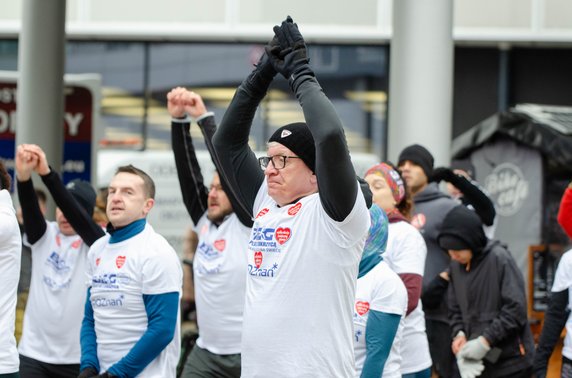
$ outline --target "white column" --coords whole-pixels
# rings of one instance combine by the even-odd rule
[[[54,169],[60,172],[63,158],[64,124],[63,118],[64,102],[64,87],[63,82],[65,54],[65,22],[66,0],[22,0],[22,25],[19,38],[17,114],[16,144],[27,143],[39,144],[45,152],[48,161]],[[41,182],[34,177],[35,184]]]
[[[398,155],[404,147],[416,143],[423,145],[434,155],[436,165],[449,164],[452,132],[453,50],[454,46],[452,32],[453,5],[452,0],[395,0],[393,6],[393,33],[390,49],[389,118],[388,131],[388,159],[397,163]]]

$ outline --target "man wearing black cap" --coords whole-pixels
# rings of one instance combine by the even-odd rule
[[[370,223],[369,212],[349,155],[342,124],[332,104],[324,94],[309,65],[305,43],[296,25],[289,16],[281,25],[274,28],[275,35],[254,70],[240,85],[213,139],[216,151],[229,184],[237,190],[239,200],[246,204],[254,216],[254,225],[247,249],[248,265],[242,339],[242,377],[355,377],[353,345],[352,317],[358,267]],[[250,127],[257,107],[278,71],[284,76],[301,104],[306,122],[294,123],[281,127],[270,136],[266,155],[257,160],[248,145]]]
[[[452,260],[450,266],[450,283],[448,291],[449,317],[451,324],[451,348],[456,355],[460,372],[463,377],[530,377],[532,372],[532,359],[534,351],[534,345],[527,317],[527,304],[523,277],[511,254],[501,242],[486,239],[481,220],[475,212],[459,204],[447,214],[443,221],[438,240],[441,247],[447,250]]]
[[[50,169],[43,151],[39,146],[30,144],[18,145],[15,161],[18,183],[17,187],[23,215],[25,235],[24,241],[32,248],[32,275],[28,300],[24,318],[24,327],[19,346],[20,358],[20,377],[76,377],[79,373],[80,351],[79,335],[86,295],[85,282],[86,257],[90,245],[105,233],[91,218],[95,203],[96,193],[89,183],[81,180],[74,180],[65,187],[57,174]],[[56,210],[56,222],[47,222],[41,213],[31,178],[32,170],[39,174],[58,206]]]
[[[425,240],[427,247],[427,255],[424,272],[422,293],[421,297],[425,314],[427,333],[434,370],[442,377],[453,377],[455,360],[450,348],[449,338],[450,330],[447,316],[446,293],[448,278],[446,271],[450,260],[446,250],[442,249],[437,242],[443,219],[450,210],[457,205],[457,202],[441,191],[436,182],[430,182],[433,172],[434,158],[426,148],[417,144],[405,148],[399,155],[398,167],[413,197],[414,205],[414,214],[410,223],[420,230]]]

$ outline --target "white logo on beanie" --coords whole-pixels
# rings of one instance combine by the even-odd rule
[[[286,130],[282,130],[281,134],[281,138],[284,138],[291,135],[292,133],[291,131],[284,129]]]

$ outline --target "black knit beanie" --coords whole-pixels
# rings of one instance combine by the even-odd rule
[[[87,213],[91,216],[93,215],[96,199],[96,195],[95,191],[91,185],[86,181],[79,179],[74,179],[67,184],[66,188],[78,203],[80,205],[85,209]]]
[[[315,173],[315,163],[316,155],[313,137],[306,124],[302,122],[297,123],[292,123],[281,127],[273,133],[268,142],[276,142],[281,144],[289,149],[303,160],[306,165]]]
[[[448,212],[443,221],[438,238],[439,245],[446,250],[457,250],[470,249],[474,253],[478,253],[486,246],[487,239],[483,229],[483,225],[478,215],[472,210],[463,205],[458,205]]]
[[[403,149],[399,156],[398,161],[398,167],[404,162],[408,160],[420,166],[423,170],[427,178],[431,178],[433,170],[434,163],[434,159],[431,153],[424,147],[418,144],[414,144]]]

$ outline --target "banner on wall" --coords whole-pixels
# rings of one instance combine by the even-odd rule
[[[97,141],[99,137],[96,126],[99,119],[99,113],[101,85],[101,77],[97,74],[64,75],[64,92],[65,96],[64,115],[62,122],[64,137],[62,175],[65,182],[78,178],[92,182],[96,181],[96,165]],[[18,127],[17,122],[17,80],[18,76],[16,72],[0,71],[0,157],[5,163],[13,177],[16,132]]]

